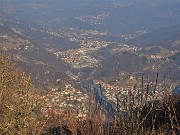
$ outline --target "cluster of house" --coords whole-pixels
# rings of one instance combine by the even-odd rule
[[[61,115],[65,110],[71,110],[75,113],[77,117],[86,117],[87,111],[88,111],[89,97],[88,95],[76,89],[71,85],[66,85],[64,90],[62,91],[58,91],[55,89],[54,89],[50,91],[44,95],[40,97],[39,98],[43,101],[43,105],[41,109],[43,114],[47,117],[52,113],[53,113]]]
[[[144,104],[146,102],[152,101],[155,100],[159,100],[163,99],[166,93],[165,92],[163,88],[162,86],[161,88],[161,84],[160,82],[157,86],[152,82],[144,83],[143,89],[142,90],[142,85],[141,83],[137,84],[137,86],[135,89],[130,83],[125,86],[126,87],[121,86],[123,87],[118,86],[110,85],[104,82],[99,80],[95,80],[94,82],[95,84],[99,84],[102,90],[103,94],[107,100],[111,102],[112,104],[116,106],[118,101],[120,111],[121,110],[126,109],[128,108],[126,107],[130,107],[130,105],[136,106]],[[131,77],[130,78],[131,80]]]

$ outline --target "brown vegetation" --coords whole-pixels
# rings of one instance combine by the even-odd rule
[[[1,74],[0,83],[0,134],[6,134],[10,135],[19,134],[17,135],[33,134],[37,135],[40,130],[40,124],[38,127],[38,119],[36,117],[36,111],[37,111],[40,104],[33,94],[36,94],[32,91],[30,91],[31,84],[30,81],[30,76],[19,70],[14,68],[10,59],[10,57],[4,54],[2,55],[1,53],[0,60],[0,76]]]

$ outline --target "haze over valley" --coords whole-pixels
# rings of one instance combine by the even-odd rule
[[[2,55],[6,54],[10,55],[15,67],[20,69],[31,75],[33,88],[37,89],[42,94],[36,94],[38,98],[46,101],[46,103],[42,108],[42,115],[47,116],[49,112],[56,108],[54,113],[61,114],[66,110],[74,110],[77,118],[85,118],[90,110],[89,104],[101,103],[102,114],[106,117],[114,116],[117,111],[123,113],[129,110],[123,108],[124,102],[132,102],[131,97],[126,99],[130,93],[133,97],[133,103],[138,107],[140,96],[143,103],[145,99],[149,102],[154,101],[154,94],[157,100],[163,101],[165,89],[169,89],[171,93],[179,93],[180,77],[180,0],[89,0],[0,0],[0,47]],[[146,92],[147,88],[150,91]]]

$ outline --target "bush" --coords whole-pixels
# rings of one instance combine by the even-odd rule
[[[15,68],[10,59],[10,57],[4,54],[0,54],[0,134],[4,134],[2,135],[9,134],[7,135],[15,134],[19,135],[32,134],[38,134],[39,131],[40,133],[41,126],[37,127],[40,123],[36,116],[36,110],[38,110],[39,104],[38,100],[35,98],[35,94],[31,91],[30,90],[31,85],[30,76],[25,74],[25,73]]]

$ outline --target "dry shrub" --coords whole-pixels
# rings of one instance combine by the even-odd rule
[[[36,134],[40,133],[41,125],[37,118],[37,113],[39,103],[37,99],[35,97],[35,93],[32,92],[34,91],[30,91],[31,84],[30,77],[30,76],[25,74],[25,73],[15,68],[13,64],[12,63],[10,56],[1,53],[0,56],[0,134],[9,134],[7,135],[14,134],[21,135],[32,134]],[[39,126],[38,128],[36,127]]]

